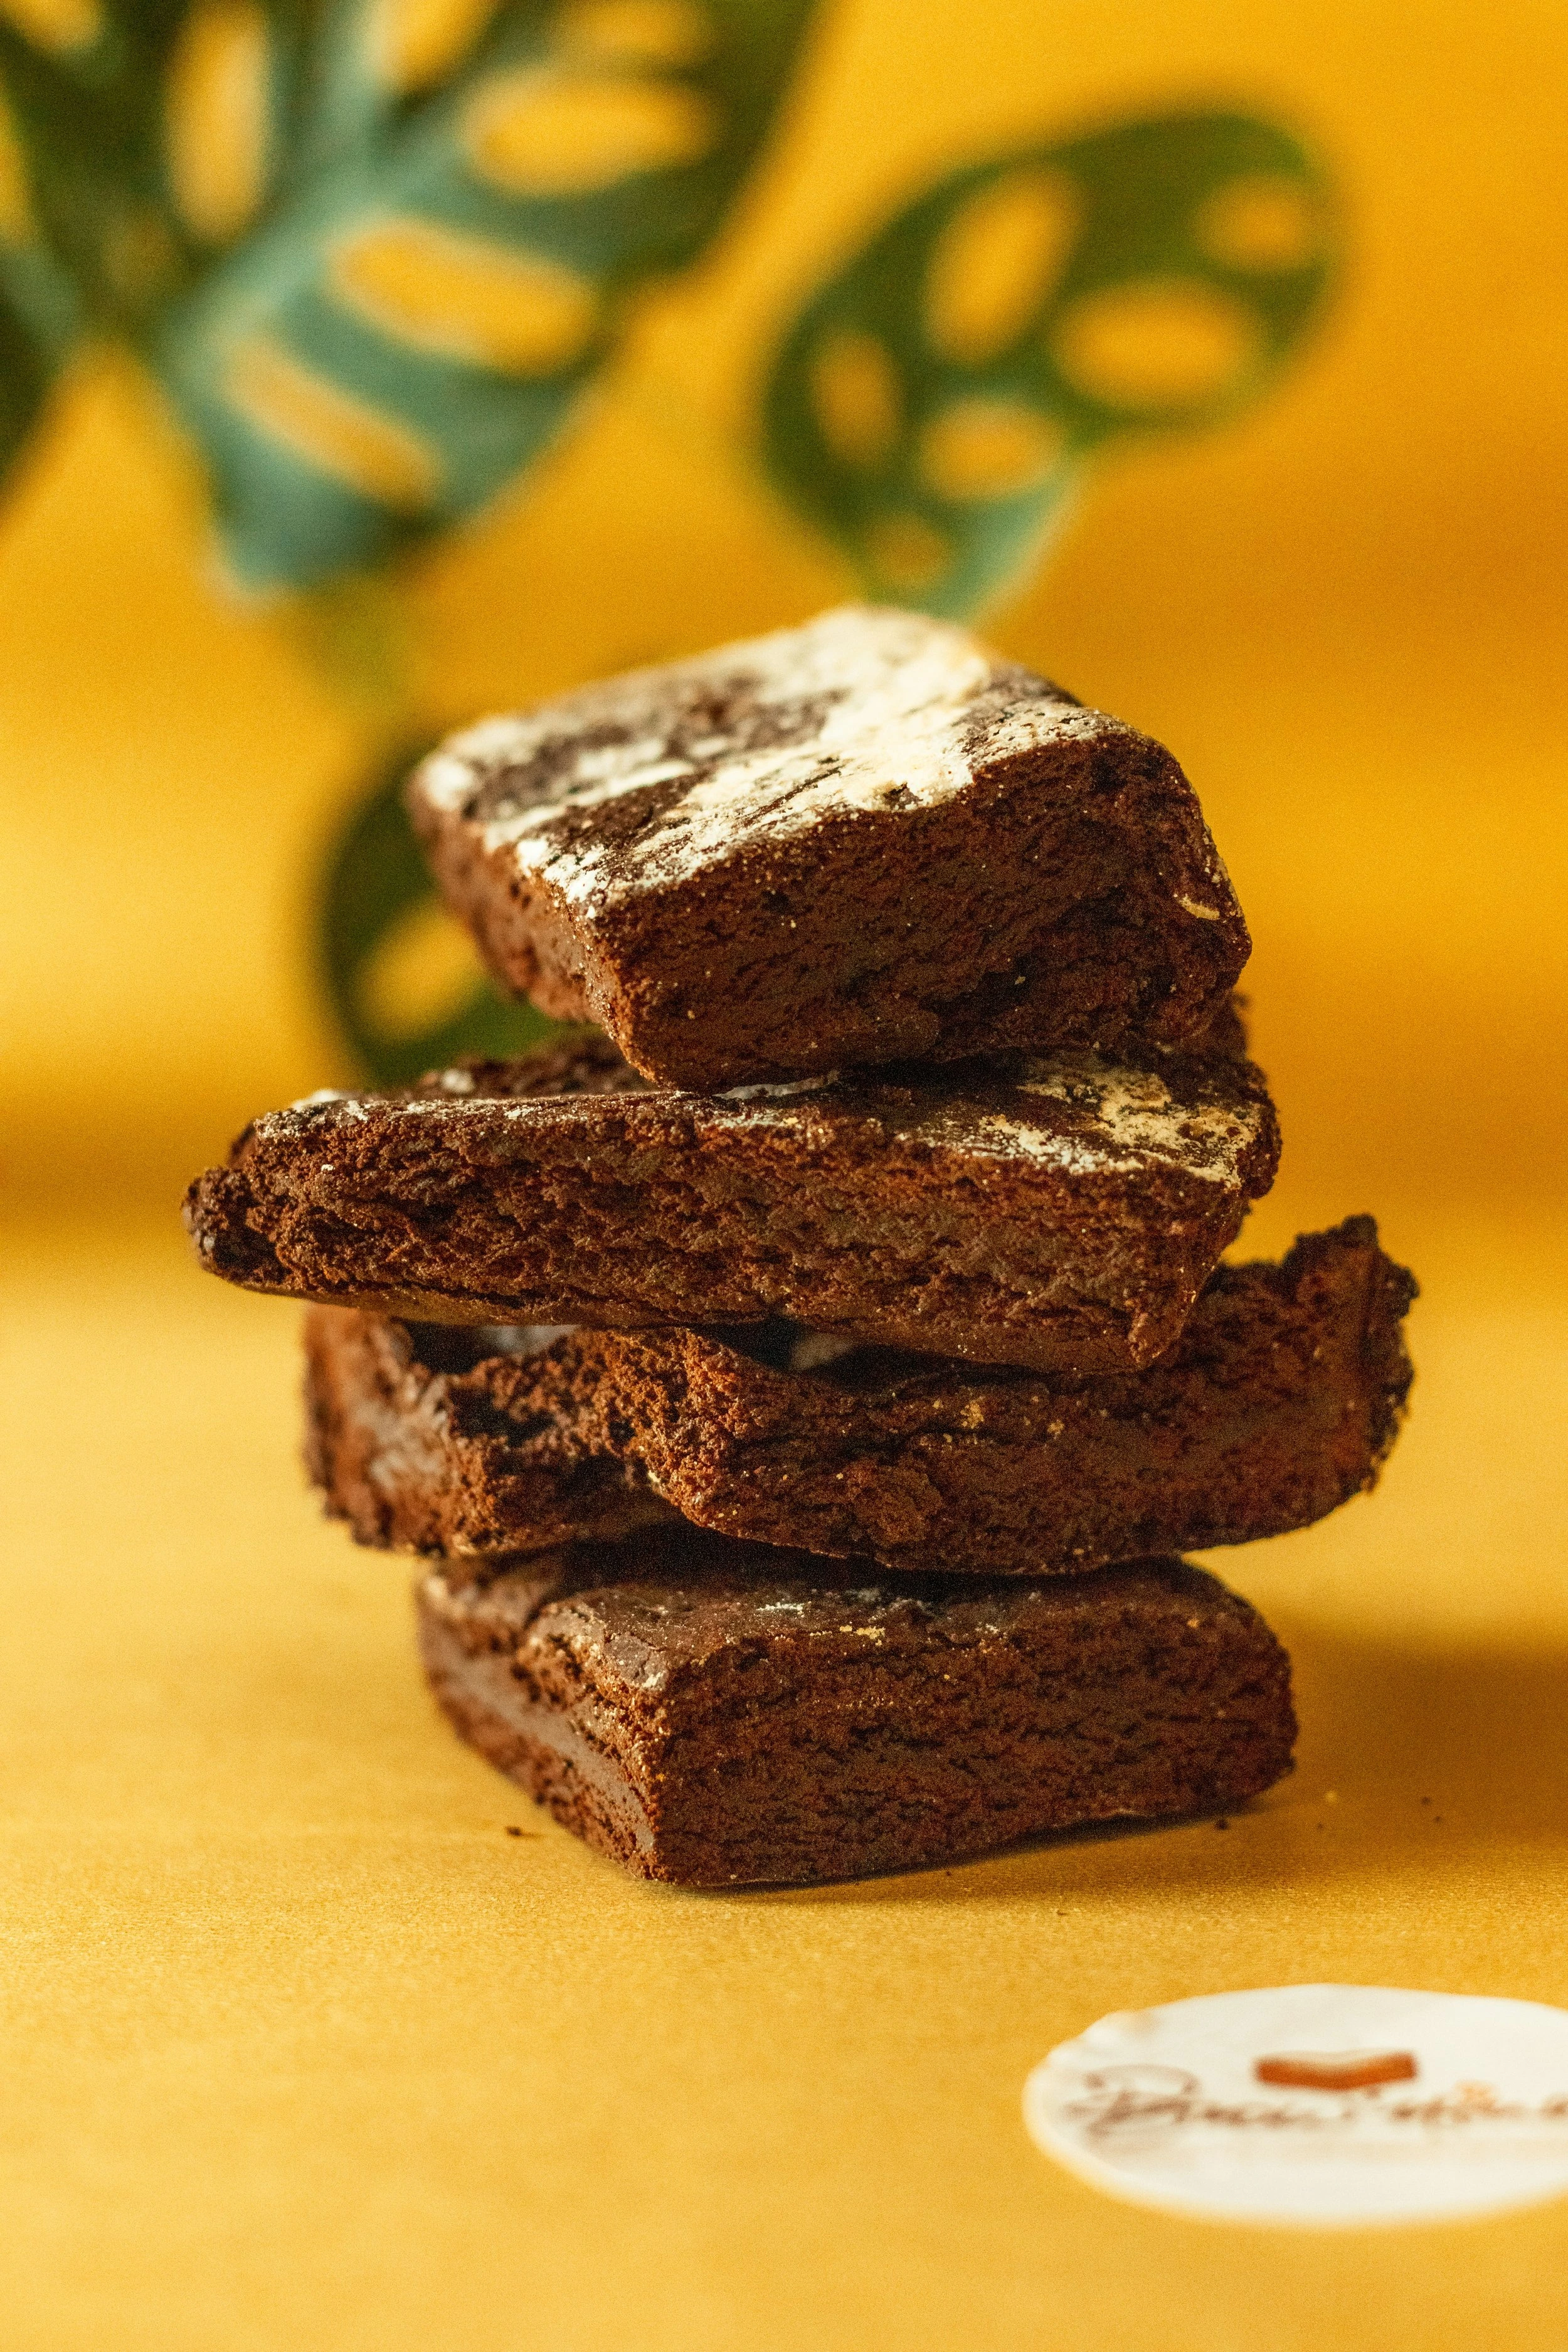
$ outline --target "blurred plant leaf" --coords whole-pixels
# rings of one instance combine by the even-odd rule
[[[806,304],[781,349],[764,397],[764,458],[774,484],[847,551],[873,594],[937,613],[967,616],[1005,593],[1040,555],[1095,453],[1117,439],[1194,429],[1233,415],[1262,394],[1319,315],[1333,271],[1337,222],[1322,166],[1285,130],[1236,114],[1185,113],[1131,122],[1057,144],[1026,147],[954,173],[889,220]]]
[[[299,587],[382,562],[399,547],[471,513],[549,446],[619,334],[630,292],[651,274],[689,262],[714,235],[753,159],[792,68],[813,0],[582,0],[458,10],[475,23],[454,59],[419,48],[420,12],[361,1],[331,11],[321,33],[322,81],[296,124],[302,152],[322,159],[297,193],[172,309],[152,356],[207,458],[232,567],[249,584]]]
[[[174,0],[149,0],[143,7],[111,9],[90,4],[41,15],[37,37],[27,37],[9,20],[0,21],[0,79],[26,163],[29,195],[41,237],[72,279],[86,314],[96,325],[133,332],[194,274],[195,255],[165,197],[163,89],[168,59],[184,9]]]
[[[214,256],[259,219],[277,184],[306,77],[306,38],[315,9],[309,0],[29,0],[26,34],[9,17],[0,21],[0,72],[38,238],[69,282],[85,321],[142,343],[168,305],[195,283]]]
[[[0,87],[0,484],[24,446],[57,375],[78,338],[82,307],[72,279],[44,240],[33,193],[26,149],[12,109]]]
[[[54,373],[47,355],[16,313],[14,304],[0,295],[0,483],[24,445],[47,396]]]
[[[326,859],[317,933],[325,990],[356,1061],[379,1085],[402,1086],[464,1054],[503,1057],[526,1052],[557,1033],[559,1026],[527,1005],[502,1000],[488,982],[478,978],[472,952],[457,926],[442,910],[402,802],[403,779],[426,745],[398,754],[377,775],[340,831]]]

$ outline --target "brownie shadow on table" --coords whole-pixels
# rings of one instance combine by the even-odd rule
[[[1310,1900],[1336,1877],[1376,1875],[1436,1905],[1448,1889],[1471,1888],[1503,1848],[1558,1849],[1568,1828],[1568,1648],[1409,1644],[1316,1627],[1274,1604],[1268,1617],[1291,1654],[1297,1704],[1304,1728],[1293,1776],[1218,1820],[1100,1824],[1030,1839],[952,1866],[828,1886],[767,1890],[769,1901],[902,1904],[1039,1901],[1045,1913],[1142,1900],[1167,1889],[1184,1899],[1297,1885]],[[1300,1946],[1297,1965],[1310,1966],[1310,1943]]]

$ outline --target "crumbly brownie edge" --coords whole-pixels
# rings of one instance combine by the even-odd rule
[[[565,1719],[549,1708],[531,1707],[519,1691],[504,1657],[472,1654],[451,1627],[448,1610],[435,1603],[429,1579],[416,1590],[417,1638],[420,1657],[433,1696],[459,1737],[591,1848],[641,1876],[651,1876],[652,1831],[630,1781],[572,1731]]]
[[[675,1507],[654,1494],[640,1465],[600,1446],[593,1397],[600,1369],[590,1360],[577,1367],[578,1377],[531,1378],[531,1366],[513,1357],[489,1358],[463,1370],[432,1364],[432,1326],[416,1334],[404,1321],[316,1306],[304,1317],[305,1465],[328,1516],[343,1519],[360,1544],[447,1558],[542,1549],[584,1539],[615,1539],[676,1517]]]
[[[1064,828],[1026,824],[1026,778],[987,777],[961,821],[977,853],[967,864],[953,835],[957,812],[923,812],[913,827],[933,837],[927,846],[894,820],[862,812],[829,820],[817,835],[687,879],[650,907],[604,909],[589,927],[547,874],[520,876],[510,855],[437,830],[428,845],[449,903],[474,931],[496,976],[558,1017],[596,1020],[647,1076],[697,1091],[911,1058],[943,1063],[993,1050],[1189,1043],[1208,1028],[1244,964],[1248,941],[1239,918],[1205,923],[1181,909],[1201,898],[1151,887],[1127,844],[1148,831],[1127,819],[1112,833],[1100,820],[1113,799],[1083,785],[1079,795],[1097,813]],[[1076,871],[1080,894],[1059,904],[1042,892],[1040,876]],[[1157,800],[1182,781],[1169,761],[1169,774],[1140,776],[1137,796]],[[1106,743],[1072,747],[1072,765],[1095,771],[1110,757]],[[1150,765],[1149,749],[1129,735],[1135,765]],[[855,971],[834,985],[823,974]]]

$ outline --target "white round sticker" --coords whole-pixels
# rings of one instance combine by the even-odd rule
[[[1211,1995],[1106,2017],[1050,2053],[1025,2084],[1025,2121],[1037,2144],[1093,2186],[1126,2200],[1189,2215],[1235,2221],[1338,2227],[1431,2220],[1502,2210],[1568,2193],[1568,2011],[1521,2000],[1346,1985],[1305,1985]]]

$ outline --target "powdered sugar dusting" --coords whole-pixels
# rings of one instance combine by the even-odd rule
[[[419,771],[415,795],[434,812],[471,814],[488,852],[509,848],[521,869],[546,879],[572,903],[651,880],[677,881],[758,840],[799,833],[833,813],[929,806],[963,792],[976,772],[967,739],[976,700],[1005,681],[1017,681],[1016,699],[985,715],[986,761],[1115,724],[1002,666],[969,632],[923,616],[879,608],[846,607],[796,628],[724,648],[694,661],[629,675],[511,719],[491,719],[455,737]],[[610,843],[579,818],[642,793],[649,804],[635,832]]]
[[[910,1087],[827,1075],[794,1082],[741,1087],[715,1096],[682,1095],[670,1088],[611,1097],[575,1095],[512,1096],[445,1090],[402,1100],[326,1092],[255,1123],[258,1136],[297,1127],[301,1118],[330,1127],[339,1120],[500,1118],[517,1128],[580,1117],[591,1122],[612,1109],[617,1120],[636,1118],[638,1105],[657,1105],[661,1124],[683,1114],[695,1143],[718,1133],[763,1130],[796,1140],[808,1151],[825,1149],[846,1129],[873,1130],[879,1148],[950,1150],[973,1159],[1030,1163],[1079,1178],[1133,1172],[1153,1161],[1230,1187],[1241,1182],[1244,1160],[1257,1146],[1267,1115],[1266,1104],[1247,1088],[1207,1085],[1182,1098],[1152,1069],[1113,1063],[1087,1051],[1022,1062],[1011,1077],[982,1072],[970,1089],[936,1083]]]
[[[1018,1082],[1020,1093],[1044,1097],[1089,1111],[1095,1129],[1104,1135],[1103,1150],[1121,1155],[1123,1166],[1151,1156],[1180,1161],[1196,1174],[1229,1183],[1237,1181],[1242,1154],[1256,1142],[1263,1115],[1260,1106],[1248,1101],[1178,1102],[1157,1073],[1108,1064],[1089,1054],[1067,1063],[1029,1062]]]
[[[475,1327],[474,1337],[495,1353],[520,1359],[528,1359],[545,1353],[560,1339],[573,1336],[578,1327],[568,1325],[531,1326],[497,1325]]]
[[[1088,1051],[1047,1060],[1030,1059],[1009,1086],[986,1086],[978,1100],[938,1087],[912,1101],[907,1113],[889,1109],[885,1097],[874,1087],[863,1094],[836,1078],[785,1087],[737,1088],[719,1098],[691,1098],[700,1122],[713,1122],[721,1103],[729,1122],[822,1130],[836,1116],[877,1117],[890,1145],[907,1143],[1011,1161],[1029,1161],[1078,1176],[1129,1172],[1155,1160],[1227,1186],[1238,1183],[1244,1157],[1256,1146],[1266,1114],[1261,1104],[1242,1094],[1231,1099],[1178,1100],[1156,1072],[1113,1064]],[[1031,1097],[1062,1107],[1056,1115],[1034,1109]]]
[[[367,1115],[361,1098],[344,1089],[321,1088],[289,1105],[285,1113],[269,1115],[253,1123],[258,1131],[263,1131],[274,1119],[331,1111],[353,1120],[363,1120]]]
[[[859,1351],[864,1343],[856,1339],[808,1330],[803,1330],[791,1341],[788,1359],[789,1370],[798,1372],[805,1372],[823,1368]]]

